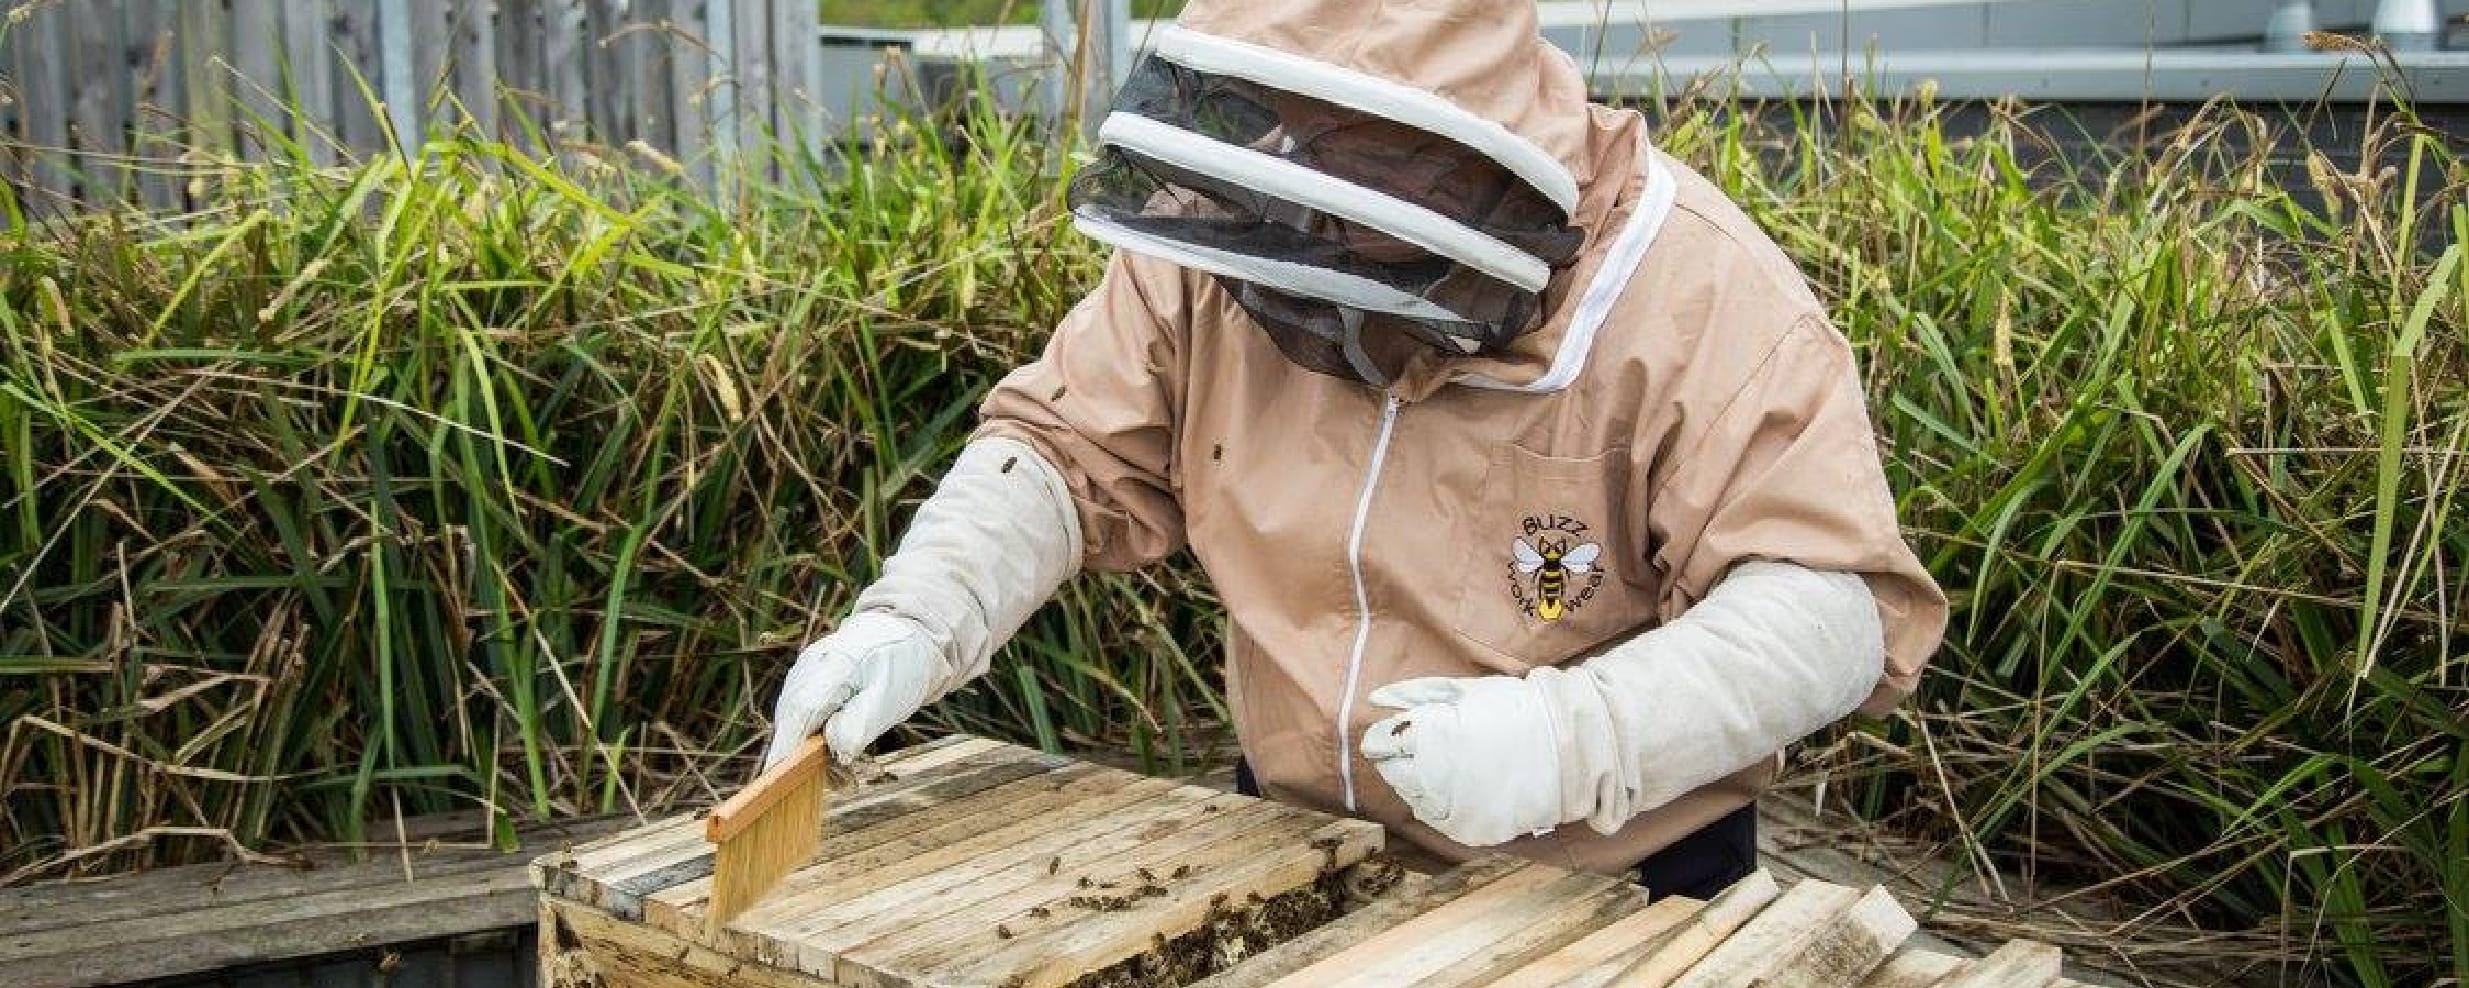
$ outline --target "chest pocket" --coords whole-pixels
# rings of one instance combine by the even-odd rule
[[[1475,509],[1464,514],[1471,531],[1454,533],[1461,555],[1453,575],[1461,582],[1453,617],[1458,635],[1528,666],[1558,664],[1642,629],[1653,614],[1652,580],[1640,538],[1622,509],[1629,462],[1625,449],[1581,457],[1549,456],[1509,443],[1492,460]]]

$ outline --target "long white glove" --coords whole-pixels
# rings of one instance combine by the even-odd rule
[[[845,763],[921,707],[985,672],[992,655],[1080,566],[1082,541],[1078,518],[1062,475],[1030,446],[1008,438],[985,438],[970,442],[921,507],[876,581],[860,594],[849,617],[832,633],[804,648],[788,674],[775,705],[767,766],[779,762],[819,727],[835,755]]]
[[[1579,820],[1608,835],[1638,814],[1739,770],[1850,713],[1869,695],[1884,664],[1883,632],[1873,597],[1859,576],[1755,560],[1735,567],[1706,597],[1673,621],[1571,667],[1540,667],[1520,676],[1412,679],[1383,686],[1368,696],[1374,704],[1403,711],[1369,727],[1360,749],[1419,819],[1462,845],[1486,846]]]

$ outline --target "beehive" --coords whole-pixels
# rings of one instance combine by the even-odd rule
[[[897,753],[879,763],[879,775],[834,798],[819,855],[709,942],[702,933],[712,854],[691,814],[536,860],[533,880],[542,889],[544,970],[550,984],[848,986],[855,988],[938,985],[1054,988],[1160,952],[1220,949],[1231,927],[1315,926],[1334,911],[1339,881],[1383,845],[1378,826],[1070,760],[981,739],[957,737]],[[1206,972],[1229,958],[1185,958],[1183,966]]]
[[[1885,891],[1803,881],[1783,890],[1763,871],[1707,903],[1673,896],[1650,904],[1645,890],[1621,880],[1495,855],[1430,876],[1403,874],[1373,857],[1383,841],[1377,826],[1064,759],[976,738],[954,737],[885,757],[874,777],[834,799],[821,853],[713,942],[702,935],[711,856],[691,815],[662,822],[535,861],[533,878],[542,890],[542,984],[551,988],[993,988],[1144,988],[1198,983],[1203,988],[2034,988],[2066,987],[2055,948],[2017,941],[1975,961],[1911,948],[1915,922]]]
[[[1887,892],[1805,880],[1783,890],[1761,871],[1709,902],[1671,896],[1649,905],[1626,883],[1497,856],[1463,865],[1396,893],[1197,983],[1200,988],[1855,988],[2084,988],[2061,977],[2056,948],[2017,940],[1976,961],[1914,948],[1906,942],[1917,925]]]

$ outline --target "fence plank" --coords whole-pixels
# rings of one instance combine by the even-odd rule
[[[815,116],[819,73],[816,5],[798,0],[772,0],[771,42],[774,62],[773,120],[776,131],[783,139],[810,140],[819,134],[819,121]]]
[[[130,148],[138,160],[132,163],[138,201],[150,210],[168,210],[179,205],[178,187],[165,162],[177,155],[177,80],[172,67],[177,58],[171,42],[170,0],[136,0],[123,6],[121,19],[124,50],[122,64],[128,75],[130,98]]]
[[[396,147],[408,156],[421,144],[426,118],[424,100],[426,92],[420,81],[414,53],[417,43],[410,0],[377,0],[377,41],[381,57],[375,82],[384,102],[385,117]]]
[[[125,45],[118,17],[75,17],[68,59],[77,74],[70,139],[79,152],[78,165],[83,178],[81,196],[88,203],[117,203],[126,194],[130,73],[124,69]]]
[[[336,70],[333,74],[336,132],[344,151],[357,159],[387,148],[373,100],[382,99],[375,7],[363,0],[334,0],[331,24]]]
[[[864,98],[851,98],[852,91],[872,96],[874,83],[882,77],[887,47],[869,43],[861,49],[870,67],[854,85],[846,78],[834,78],[833,73],[846,70],[833,64],[825,48],[819,12],[810,5],[806,9],[807,16],[796,23],[803,67],[799,83],[798,103],[806,130],[801,142],[807,148],[834,149],[847,125],[848,106],[860,104]]]
[[[621,35],[625,20],[615,0],[583,0],[587,83],[586,110],[592,140],[615,146],[636,136],[633,123],[628,118],[632,112],[634,73],[627,57],[633,51]]]
[[[223,55],[230,50],[228,13],[220,3],[185,2],[178,4],[175,43],[179,52],[182,95],[181,112],[187,124],[186,140],[203,164],[229,154],[233,143],[229,74]]]
[[[545,128],[549,117],[543,110],[544,82],[542,78],[543,0],[499,0],[496,20],[498,85],[501,94],[499,131],[503,139],[529,147],[529,135],[534,128]]]
[[[552,142],[566,142],[586,139],[589,120],[585,92],[586,81],[583,60],[588,57],[585,19],[586,13],[579,0],[547,0],[543,10],[543,72],[550,113],[543,118],[548,122]]]
[[[673,117],[674,100],[671,94],[673,51],[669,28],[673,7],[672,0],[633,0],[624,34],[616,43],[629,46],[636,86],[633,98],[632,138],[663,150],[674,148],[678,142]]]
[[[444,0],[420,0],[411,5],[409,16],[411,65],[414,74],[411,87],[416,96],[424,127],[434,129],[439,125],[453,126],[465,117],[456,107],[450,80],[451,63],[459,56],[454,47],[453,25],[463,4]]]
[[[696,182],[709,183],[713,176],[707,108],[708,91],[712,82],[711,57],[707,40],[705,11],[709,0],[668,0],[668,17],[661,44],[667,59],[672,140],[668,150]]]
[[[705,104],[710,125],[710,143],[715,155],[714,170],[715,177],[725,177],[738,157],[740,120],[738,110],[741,88],[736,72],[735,56],[736,34],[734,22],[739,0],[705,0],[705,39],[708,56],[709,87]]]
[[[284,0],[278,3],[282,22],[284,57],[282,96],[292,111],[287,131],[306,151],[311,161],[322,166],[334,161],[334,136],[331,126],[334,112],[333,51],[328,37],[327,0]]]
[[[180,101],[178,105],[185,164],[177,176],[190,209],[202,208],[214,196],[218,166],[229,160],[233,149],[233,111],[230,72],[225,57],[230,48],[229,13],[220,3],[178,2],[172,20]]]
[[[20,159],[24,144],[21,113],[22,93],[13,55],[14,45],[4,38],[0,38],[0,183],[13,201],[23,196],[25,179]]]
[[[451,86],[475,132],[484,137],[497,133],[499,99],[496,90],[497,67],[495,34],[497,21],[492,0],[459,0],[455,6],[450,42],[454,50],[451,68]]]
[[[759,125],[754,148],[764,156],[765,173],[777,177],[781,172],[785,157],[772,143],[788,136],[791,122],[785,100],[792,82],[778,41],[781,8],[793,0],[754,0],[750,17],[760,18],[758,31],[761,80],[753,110],[753,118]]]
[[[13,75],[19,82],[19,97],[27,162],[27,206],[48,213],[66,204],[75,183],[68,151],[69,97],[66,88],[66,68],[56,54],[64,48],[67,31],[67,7],[57,5],[34,9],[30,16],[10,29]]]
[[[760,153],[762,144],[773,125],[768,111],[772,103],[772,68],[768,44],[770,19],[766,0],[732,0],[731,18],[735,29],[732,73],[737,84],[736,115],[740,150],[750,159]],[[769,174],[768,162],[749,160],[748,167],[763,166],[761,173]]]
[[[231,38],[225,77],[235,96],[237,152],[246,160],[263,160],[275,153],[276,139],[285,129],[279,66],[284,55],[279,0],[229,0]]]
[[[803,59],[798,98],[806,128],[801,144],[811,148],[824,148],[834,143],[840,130],[846,123],[835,118],[843,112],[829,94],[835,89],[845,87],[847,83],[830,79],[822,45],[820,12],[813,4],[803,7],[805,17],[797,22],[797,42]],[[862,89],[876,77],[870,74],[858,87]],[[869,48],[869,55],[880,56],[881,50]]]

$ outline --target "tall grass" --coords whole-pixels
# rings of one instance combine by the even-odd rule
[[[1052,223],[1050,161],[1026,131],[986,114],[953,140],[917,133],[848,162],[791,161],[787,182],[748,186],[734,206],[681,191],[655,166],[585,157],[556,166],[494,143],[440,140],[419,157],[324,172],[296,163],[200,174],[226,206],[173,224],[114,215],[17,226],[0,252],[0,514],[0,718],[8,721],[3,873],[105,846],[82,867],[122,867],[194,855],[179,842],[109,843],[157,822],[226,830],[245,843],[312,835],[362,840],[375,817],[480,804],[507,819],[642,808],[708,794],[711,756],[746,752],[793,647],[824,629],[892,545],[903,503],[922,494],[971,422],[974,400],[1070,302],[1094,255]],[[981,690],[941,707],[937,722],[1061,746],[1135,748],[1171,767],[1192,747],[1190,716],[1216,719],[1202,665],[1124,661],[1208,638],[1171,575],[1078,587]]]
[[[1994,107],[1984,135],[1951,140],[1943,109],[1925,103],[1800,121],[1797,139],[1775,143],[1704,102],[1680,109],[1663,131],[1665,145],[1706,165],[1831,292],[1833,312],[1860,347],[1909,533],[1958,606],[1946,648],[1911,717],[1844,748],[1855,801],[1910,830],[1941,834],[1980,860],[2118,895],[2134,922],[2265,930],[2299,961],[2255,950],[2262,973],[2383,985],[2469,978],[2469,578],[2469,517],[2469,346],[2464,345],[2462,166],[2452,140],[2399,114],[2364,140],[2356,172],[2344,174],[2260,115],[2212,105],[2144,151],[2073,166],[2036,152],[2064,122]],[[2182,953],[2219,955],[2223,946],[2189,941]]]
[[[306,839],[385,840],[391,815],[480,806],[501,822],[697,799],[743,769],[784,664],[868,579],[996,375],[1025,357],[1094,274],[1100,254],[1057,223],[1058,148],[981,108],[837,161],[789,158],[784,179],[685,191],[656,155],[599,149],[544,160],[499,144],[445,135],[420,154],[321,172],[302,159],[195,174],[221,206],[174,222],[125,215],[31,216],[16,202],[0,244],[0,765],[0,878],[108,871]],[[2469,382],[2456,148],[2402,115],[2364,141],[2356,174],[2316,165],[2269,120],[2214,106],[2149,151],[2079,165],[2039,158],[2043,127],[2008,109],[1979,137],[1955,137],[1943,107],[1859,104],[1779,130],[1732,102],[1697,96],[1653,108],[1660,142],[1729,188],[1820,283],[1863,360],[1911,536],[1958,604],[1952,635],[1924,692],[1901,717],[1828,747],[1823,766],[1865,811],[1990,863],[2084,885],[2128,905],[2131,929],[2182,924],[2294,958],[2288,980],[2410,985],[2469,974],[2469,698],[2461,659]],[[1221,744],[1213,599],[1191,566],[1077,584],[1003,653],[987,680],[931,710],[926,722],[1183,769]]]

